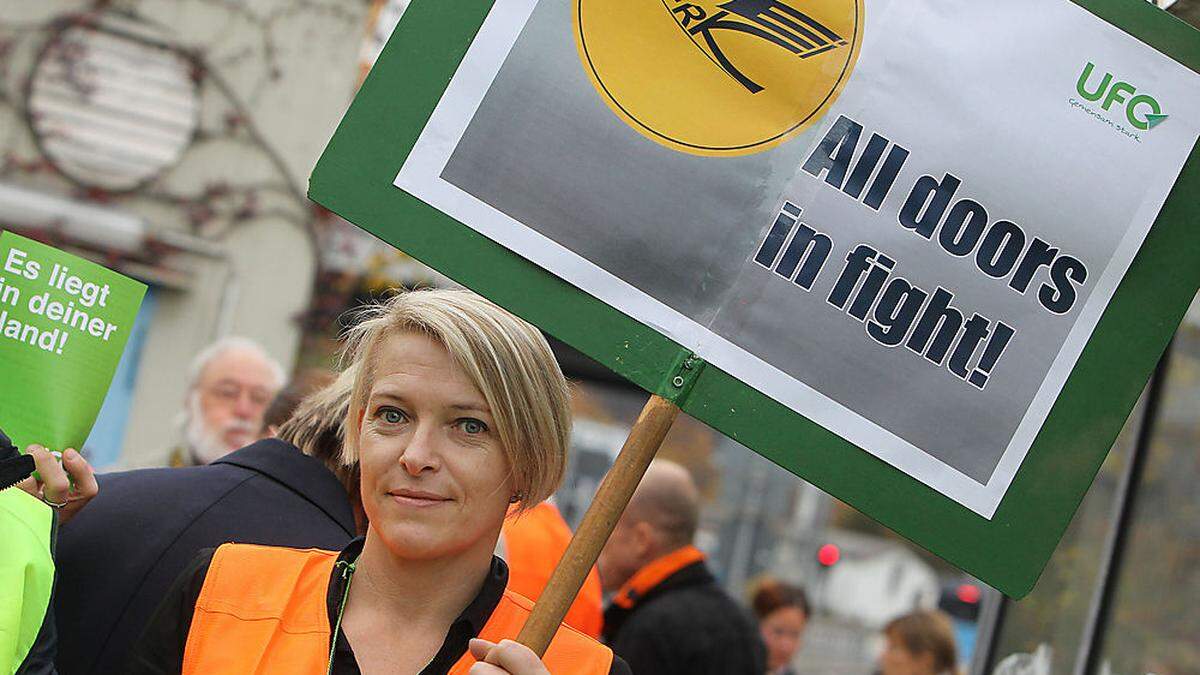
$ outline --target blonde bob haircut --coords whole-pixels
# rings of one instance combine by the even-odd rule
[[[437,289],[402,292],[356,311],[356,322],[346,333],[342,360],[346,369],[356,369],[344,430],[343,464],[358,463],[359,422],[373,386],[379,345],[390,336],[407,333],[420,333],[443,345],[483,396],[491,410],[501,445],[511,467],[521,511],[536,505],[556,491],[565,470],[571,423],[568,385],[548,344],[538,329],[470,291]]]

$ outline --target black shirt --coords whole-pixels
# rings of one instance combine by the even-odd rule
[[[216,549],[206,549],[201,552],[189,567],[180,576],[159,607],[133,651],[129,672],[134,675],[167,675],[181,672],[183,656],[193,612]],[[478,635],[502,598],[508,579],[508,567],[499,557],[493,557],[491,567],[479,592],[452,624],[440,649],[419,675],[445,675],[467,650],[469,641]],[[337,675],[360,675],[360,669],[344,631],[339,630],[336,636],[332,674]],[[326,601],[330,627],[335,626],[347,581],[340,572],[341,566],[335,564],[328,586]],[[361,552],[364,539],[358,538],[351,542],[338,557],[338,562],[354,562]],[[628,666],[615,656],[609,675],[631,675]]]

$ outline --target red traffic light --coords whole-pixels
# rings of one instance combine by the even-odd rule
[[[830,567],[837,563],[840,559],[841,554],[838,546],[834,544],[825,544],[818,549],[817,558],[819,564],[825,567]]]
[[[970,584],[962,584],[957,587],[956,592],[956,596],[959,601],[968,604],[977,604],[980,600],[980,590],[977,586]]]

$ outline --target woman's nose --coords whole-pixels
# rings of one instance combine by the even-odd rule
[[[400,457],[400,462],[407,472],[415,476],[427,471],[435,471],[440,468],[440,458],[438,450],[438,434],[435,425],[418,423],[417,427]]]

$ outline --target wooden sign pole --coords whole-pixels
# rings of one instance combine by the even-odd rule
[[[544,654],[560,624],[653,458],[679,412],[675,404],[657,395],[653,395],[642,410],[617,458],[601,484],[576,533],[551,577],[517,639],[540,656]]]

